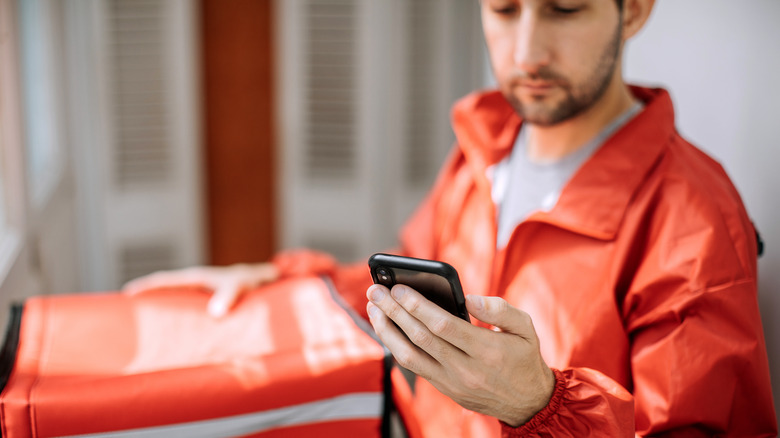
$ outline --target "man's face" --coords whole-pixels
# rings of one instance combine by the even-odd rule
[[[482,0],[482,16],[483,28],[494,72],[501,91],[520,116],[530,123],[547,126],[556,124],[575,116],[598,102],[610,85],[617,66],[622,42],[620,13],[614,0]]]

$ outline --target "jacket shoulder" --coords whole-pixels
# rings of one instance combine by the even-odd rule
[[[716,283],[732,280],[735,276],[755,279],[757,254],[755,232],[738,191],[720,163],[678,135],[674,135],[651,178],[647,193],[658,240],[666,243],[665,254],[671,259],[678,259],[687,253],[690,258],[689,263],[713,275],[708,281]],[[707,269],[719,265],[722,269]]]

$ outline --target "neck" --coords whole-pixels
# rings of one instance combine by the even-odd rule
[[[613,120],[632,106],[635,100],[628,87],[617,73],[610,86],[596,103],[581,113],[560,123],[550,126],[528,124],[527,149],[529,159],[536,162],[546,162],[555,161],[577,150],[594,137]]]

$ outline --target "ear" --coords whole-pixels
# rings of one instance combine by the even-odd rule
[[[623,17],[623,39],[625,40],[629,39],[638,33],[644,25],[648,18],[654,6],[655,0],[625,0],[624,6],[622,11]]]

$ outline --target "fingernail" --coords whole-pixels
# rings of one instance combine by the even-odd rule
[[[482,310],[484,307],[484,301],[483,297],[476,295],[469,295],[467,298],[471,303],[473,307],[477,310]]]
[[[227,306],[225,302],[221,301],[210,301],[208,306],[208,310],[211,315],[215,317],[221,317],[225,315],[227,311]]]
[[[384,291],[380,288],[375,286],[374,285],[369,292],[369,299],[374,302],[382,301],[381,300],[385,298],[385,294]]]
[[[400,300],[406,293],[406,288],[402,286],[394,286],[391,290],[391,294],[395,300]]]

